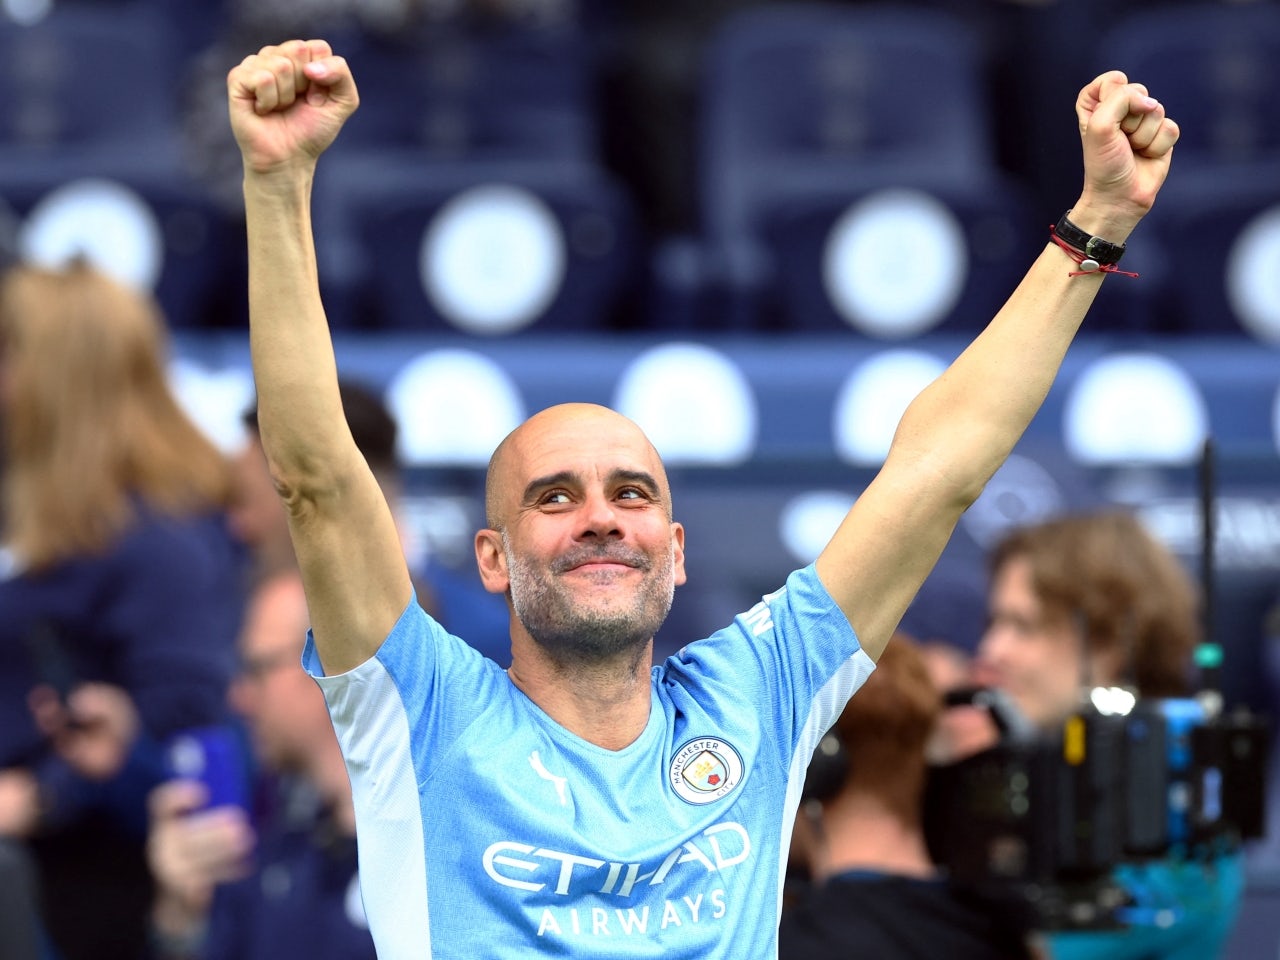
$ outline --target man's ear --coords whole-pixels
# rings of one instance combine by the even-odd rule
[[[474,544],[477,565],[482,583],[486,591],[496,594],[506,594],[510,584],[501,534],[497,531],[490,529],[482,529],[476,533]]]
[[[687,579],[684,562],[684,549],[685,533],[682,523],[672,521],[674,585],[683,585]]]

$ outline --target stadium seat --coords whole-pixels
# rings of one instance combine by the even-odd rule
[[[148,4],[118,4],[58,3],[48,15],[27,24],[0,18],[0,82],[6,94],[0,102],[0,143],[6,153],[21,149],[36,152],[128,144],[139,155],[170,148],[182,93],[180,47],[172,23],[159,8]]]
[[[1174,335],[1238,337],[1271,345],[1280,345],[1280,160],[1223,169],[1211,168],[1170,179],[1143,228],[1162,258],[1159,288],[1159,315],[1156,330]]]
[[[558,161],[433,162],[407,152],[356,151],[328,158],[318,174],[314,194],[321,269],[335,324],[381,329],[428,330],[497,337],[525,330],[608,330],[632,279],[635,222],[628,195],[596,166]]]
[[[1176,164],[1181,175],[1203,166],[1219,170],[1236,165],[1280,161],[1280,101],[1275,94],[1280,87],[1280,6],[1263,2],[1228,4],[1200,1],[1185,4],[1169,3],[1111,22],[1097,39],[1095,65],[1099,70],[1119,68],[1154,92],[1181,127]]]
[[[392,38],[360,30],[341,40],[341,48],[356,74],[361,93],[361,108],[343,131],[344,142],[364,145],[411,147],[436,160],[469,157],[516,159],[547,158],[589,159],[598,155],[592,84],[592,63],[586,38],[570,26],[512,27],[490,30],[434,24]]]
[[[6,94],[0,101],[0,203],[4,208],[6,254],[53,266],[81,254],[112,275],[154,294],[173,327],[243,326],[243,231],[188,172],[181,153],[180,120],[186,65],[173,10],[160,3],[122,2],[64,2],[29,20],[0,19],[0,79]]]
[[[1173,172],[1142,231],[1157,249],[1161,261],[1149,278],[1157,304],[1150,329],[1158,333],[1249,337],[1270,343],[1280,343],[1280,233],[1272,209],[1280,205],[1280,72],[1280,7],[1273,3],[1222,4],[1200,1],[1170,4],[1111,22],[1096,42],[1096,68],[1119,68],[1156,94],[1180,127]]]
[[[37,161],[25,155],[15,157],[0,148],[0,229],[5,235],[1,241],[7,255],[54,268],[82,255],[105,272],[156,297],[171,328],[243,327],[246,319],[245,239],[241,223],[212,201],[205,189],[170,164],[104,149],[69,151]]]
[[[735,293],[743,294],[743,321],[753,323],[752,295],[768,283],[773,265],[760,237],[767,219],[795,205],[845,189],[850,178],[879,171],[889,178],[927,177],[963,184],[986,178],[994,163],[978,37],[944,11],[886,6],[851,6],[834,2],[764,5],[729,17],[709,44],[701,87],[701,112],[698,131],[702,225],[714,271],[731,292],[730,309],[737,310]]]
[[[886,175],[870,178],[855,172],[845,178],[846,185],[825,197],[787,203],[767,213],[760,232],[775,271],[777,322],[783,330],[852,331],[875,339],[904,340],[930,333],[975,332],[989,322],[1047,240],[1047,230],[1034,221],[1015,183],[990,179],[982,183],[950,183],[933,178]]]

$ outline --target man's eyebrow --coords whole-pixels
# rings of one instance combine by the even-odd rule
[[[646,487],[652,494],[660,494],[660,488],[656,479],[651,473],[642,470],[616,469],[609,474],[609,480],[611,484],[615,484],[627,482]]]
[[[572,471],[565,470],[532,479],[525,487],[523,493],[523,502],[530,502],[543,490],[557,486],[571,486],[580,484],[580,477]],[[609,473],[607,480],[610,485],[629,483],[645,487],[652,495],[659,495],[661,491],[655,476],[647,471],[628,469],[615,469]]]
[[[532,479],[525,487],[523,493],[523,502],[529,502],[534,499],[539,492],[550,487],[566,485],[571,485],[577,482],[577,476],[571,471],[565,470]]]

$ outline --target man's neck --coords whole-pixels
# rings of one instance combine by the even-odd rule
[[[514,684],[556,723],[582,739],[609,750],[621,750],[636,740],[647,726],[651,709],[650,667],[652,658],[652,641],[607,661],[569,664],[552,659],[530,639],[513,643],[513,659],[508,674]]]
[[[822,879],[853,870],[865,870],[901,876],[928,878],[936,875],[936,867],[929,858],[922,831],[917,827],[908,826],[896,813],[885,808],[878,800],[857,796],[845,796],[828,805],[822,814],[823,852],[816,871]]]

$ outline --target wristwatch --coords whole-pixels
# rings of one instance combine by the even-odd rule
[[[1054,228],[1055,234],[1064,242],[1085,255],[1080,265],[1086,271],[1096,270],[1100,266],[1114,265],[1118,263],[1126,248],[1124,243],[1117,244],[1089,234],[1071,221],[1067,210],[1062,216]]]

